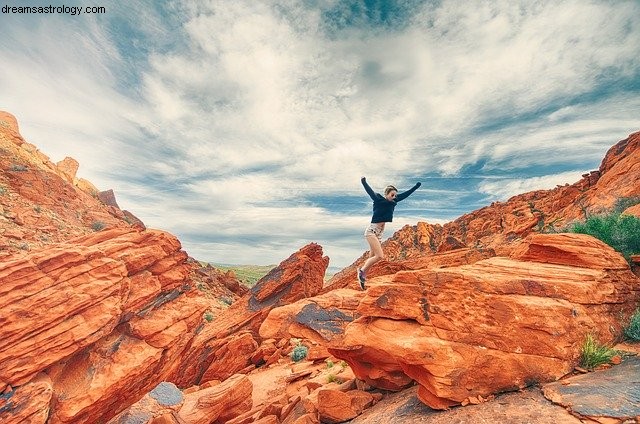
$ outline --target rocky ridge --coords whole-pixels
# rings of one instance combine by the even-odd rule
[[[636,132],[612,146],[604,157],[598,170],[583,175],[581,180],[573,184],[566,184],[550,190],[540,190],[517,195],[504,202],[498,202],[464,215],[444,225],[419,222],[414,226],[405,226],[382,244],[387,260],[374,265],[370,272],[371,277],[391,273],[398,262],[429,260],[433,254],[466,248],[508,256],[513,248],[530,234],[541,232],[561,232],[574,222],[584,220],[588,215],[601,213],[614,207],[621,198],[640,198],[640,186],[637,182],[640,178],[640,132]],[[348,286],[356,288],[355,269],[367,259],[366,252],[352,264],[332,277],[325,291]],[[634,209],[630,208],[628,213],[634,213]]]

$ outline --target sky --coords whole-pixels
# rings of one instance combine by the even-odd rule
[[[403,192],[420,180],[422,187],[397,206],[393,222],[387,225],[385,236],[420,221],[443,224],[469,212],[520,193],[578,181],[584,173],[597,168],[609,147],[640,128],[640,2],[636,0],[495,0],[290,0],[90,1],[14,0],[0,2],[4,6],[52,6],[54,13],[26,14],[0,12],[0,108],[17,116],[23,137],[56,162],[69,155],[80,162],[78,174],[102,190],[113,189],[120,207],[130,211],[151,227],[175,233],[190,256],[210,263],[275,265],[311,241],[321,244],[333,270],[347,266],[368,249],[362,234],[371,217],[371,202],[359,180],[364,176],[376,192],[393,183]],[[81,14],[64,13],[62,6],[84,8]]]

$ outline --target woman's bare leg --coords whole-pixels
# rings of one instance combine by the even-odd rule
[[[370,256],[361,268],[362,271],[365,272],[374,264],[379,261],[384,259],[384,255],[382,247],[380,242],[378,238],[374,235],[369,235],[365,237],[370,247]]]

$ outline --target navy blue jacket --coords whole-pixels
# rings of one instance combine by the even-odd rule
[[[405,192],[397,194],[396,198],[392,201],[387,200],[384,196],[378,193],[375,193],[365,180],[367,179],[363,177],[361,181],[366,191],[373,201],[373,215],[370,223],[392,222],[394,209],[397,203],[398,202],[406,198],[414,192],[421,184],[419,181],[416,185],[409,190]]]

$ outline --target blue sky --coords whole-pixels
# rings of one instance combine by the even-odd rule
[[[419,221],[444,223],[473,210],[520,193],[577,181],[583,173],[597,168],[608,147],[640,128],[640,1],[565,1],[273,0],[134,1],[126,2],[49,2],[43,5],[105,6],[103,14],[0,15],[0,108],[17,115],[23,136],[55,161],[71,155],[81,163],[78,174],[102,189],[114,189],[120,206],[133,212],[149,226],[176,233],[191,256],[215,263],[276,264],[310,241],[320,243],[336,268],[347,266],[368,247],[361,234],[370,218],[371,204],[359,181],[363,174],[377,192],[390,182],[403,190],[421,180],[423,187],[399,205],[385,235]],[[17,7],[28,2],[17,1],[0,3]]]

